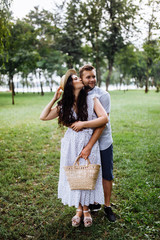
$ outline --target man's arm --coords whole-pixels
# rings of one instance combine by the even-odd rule
[[[95,129],[95,130],[87,145],[84,147],[80,155],[85,159],[87,159],[87,158],[90,154],[92,148],[95,143],[100,137],[106,125],[103,126]],[[103,96],[102,94],[100,101],[106,112],[109,118],[110,108],[110,95],[108,94],[104,94]]]
[[[103,126],[95,129],[95,130],[87,145],[85,146],[80,154],[81,157],[85,159],[87,159],[90,154],[92,148],[96,141],[98,140],[102,133],[106,125]]]

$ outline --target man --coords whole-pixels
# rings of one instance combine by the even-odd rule
[[[105,201],[104,212],[109,221],[114,222],[116,219],[114,214],[110,205],[110,201],[112,188],[113,172],[113,148],[112,143],[113,143],[111,131],[110,121],[109,121],[106,126],[99,128],[95,129],[95,130],[89,142],[82,151],[81,156],[86,159],[89,155],[93,145],[99,139],[100,152],[101,156],[102,169],[103,185]],[[89,65],[83,65],[85,66],[81,67],[79,72],[80,74],[80,78],[81,78],[84,85],[89,94],[96,94],[98,97],[102,105],[106,111],[109,117],[110,109],[110,97],[109,93],[96,86],[96,72],[93,66]],[[90,205],[91,212],[92,211],[96,211],[100,210],[101,206],[100,204],[96,204]],[[95,117],[96,119],[96,114]]]

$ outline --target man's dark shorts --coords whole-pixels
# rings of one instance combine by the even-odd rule
[[[110,181],[113,180],[114,176],[113,175],[113,145],[111,144],[112,145],[108,148],[104,150],[100,151],[101,157],[102,171],[102,175],[103,179]]]

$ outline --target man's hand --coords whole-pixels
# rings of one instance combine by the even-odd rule
[[[80,156],[86,160],[87,160],[88,156],[90,155],[91,149],[91,147],[90,149],[87,145],[86,148],[85,146],[80,154]]]
[[[84,128],[84,124],[83,121],[76,121],[78,122],[74,122],[71,126],[71,127],[73,130],[78,132],[79,131],[83,129]]]

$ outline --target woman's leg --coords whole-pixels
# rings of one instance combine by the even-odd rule
[[[79,206],[76,210],[76,214],[72,219],[72,226],[74,227],[78,227],[80,224],[82,217],[83,213],[83,209],[80,203]]]
[[[86,227],[90,227],[92,224],[92,219],[89,208],[88,206],[84,205],[83,207],[84,221],[84,226]]]
[[[82,217],[83,213],[83,209],[81,204],[79,204],[79,206],[76,211],[76,215],[79,217]]]

